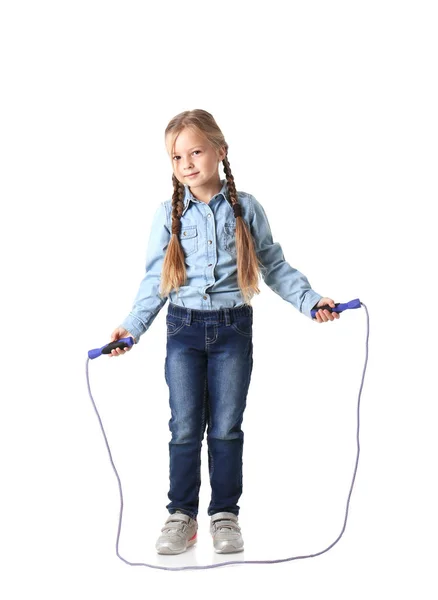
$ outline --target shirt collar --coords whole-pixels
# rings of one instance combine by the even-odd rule
[[[195,201],[199,202],[193,195],[190,190],[188,185],[184,184],[185,189],[184,200],[184,207],[182,213],[182,217],[188,208],[190,201]],[[221,189],[216,196],[222,195],[224,199],[228,199],[226,195],[228,191],[227,183],[227,179],[220,179],[222,185]]]

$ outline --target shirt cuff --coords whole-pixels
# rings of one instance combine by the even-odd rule
[[[313,290],[308,290],[305,294],[301,304],[300,311],[308,317],[312,319],[315,318],[311,316],[311,311],[314,307],[320,300],[323,296],[319,294]]]
[[[119,326],[127,330],[134,338],[135,343],[138,343],[140,337],[147,329],[141,321],[134,316],[130,315],[124,319],[124,320]]]

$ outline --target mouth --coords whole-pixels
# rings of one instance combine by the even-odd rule
[[[197,175],[198,174],[200,173],[198,172],[194,173],[191,174],[187,175],[186,176],[186,177],[191,178]]]

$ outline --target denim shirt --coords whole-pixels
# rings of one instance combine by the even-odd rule
[[[181,220],[180,240],[185,257],[187,281],[177,292],[172,290],[167,298],[159,297],[160,280],[164,256],[171,237],[171,199],[161,203],[154,214],[148,243],[144,278],[141,282],[131,311],[120,325],[131,333],[137,343],[140,337],[150,326],[168,299],[175,304],[193,309],[210,310],[242,306],[244,302],[237,281],[237,270],[235,236],[236,221],[233,210],[226,198],[228,191],[226,179],[221,179],[222,189],[206,203],[198,200],[192,195],[189,186],[185,185],[184,205]],[[305,315],[311,318],[310,311],[323,297],[312,289],[307,278],[285,260],[281,246],[278,242],[274,242],[266,214],[261,204],[250,194],[238,191],[238,199],[242,209],[242,216],[248,225],[254,238],[257,256],[262,264],[261,273],[264,282],[275,292]]]

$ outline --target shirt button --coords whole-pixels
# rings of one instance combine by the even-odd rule
[[[208,213],[207,218],[210,218],[211,216],[211,214],[209,214]]]
[[[212,244],[212,240],[208,240],[208,243],[211,244]]]
[[[207,265],[210,267],[213,265],[211,263]]]
[[[203,299],[207,299],[207,296],[205,295],[204,294]]]

